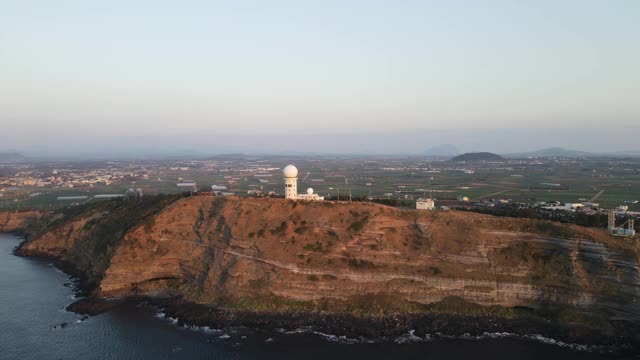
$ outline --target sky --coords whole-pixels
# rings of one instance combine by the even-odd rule
[[[0,151],[13,149],[28,154],[122,154],[130,152],[177,153],[264,152],[419,153],[438,143],[452,143],[464,151],[481,150],[501,152],[533,150],[553,145],[595,151],[640,150],[640,0],[411,1],[344,0],[306,1],[172,1],[0,0]]]

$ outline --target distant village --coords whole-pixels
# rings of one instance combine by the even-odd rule
[[[201,160],[148,161],[101,161],[82,163],[32,163],[0,164],[0,209],[56,208],[116,197],[139,197],[149,194],[186,192],[202,196],[254,196],[285,197],[298,200],[358,201],[375,202],[403,208],[412,208],[425,211],[454,209],[500,215],[533,216],[560,221],[575,221],[576,217],[590,216],[614,229],[629,229],[628,219],[640,217],[639,193],[627,191],[630,196],[624,198],[620,189],[640,188],[640,160],[587,161],[576,159],[524,159],[478,162],[446,162],[421,158],[383,157],[323,157],[297,158],[230,155]],[[283,175],[286,164],[296,163],[296,168],[294,177]],[[606,223],[610,213],[615,214],[614,224]],[[559,176],[556,170],[561,168],[569,174]],[[298,192],[298,183],[304,187]]]

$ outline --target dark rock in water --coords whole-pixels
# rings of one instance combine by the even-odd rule
[[[411,314],[376,317],[356,317],[348,314],[302,313],[275,312],[271,313],[231,310],[218,307],[185,302],[179,299],[161,300],[156,299],[151,301],[161,307],[168,318],[177,318],[179,326],[187,325],[208,326],[215,328],[228,328],[242,326],[258,329],[289,329],[309,328],[319,332],[355,339],[364,339],[391,340],[411,332],[420,338],[433,337],[479,337],[494,333],[508,333],[514,336],[530,336],[534,334],[545,334],[545,337],[559,340],[568,344],[588,344],[604,348],[621,350],[625,352],[640,350],[640,327],[626,322],[621,322],[613,332],[615,336],[594,331],[584,326],[576,325],[560,325],[537,318],[508,318],[487,315],[477,316],[467,316],[443,314]]]
[[[68,323],[64,322],[58,325],[56,325],[52,328],[57,329],[63,329],[67,327],[68,325]]]
[[[65,310],[69,311],[84,315],[88,315],[92,316],[101,314],[105,312],[109,311],[122,304],[122,301],[115,301],[97,298],[90,297],[83,299],[79,300],[69,305]]]

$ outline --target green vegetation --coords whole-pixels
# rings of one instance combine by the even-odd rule
[[[376,268],[376,265],[372,262],[367,260],[355,258],[343,258],[343,262],[344,260],[350,268],[351,267],[357,269],[372,269]]]
[[[265,288],[269,286],[271,282],[268,279],[264,278],[258,278],[260,279],[249,280],[249,285],[252,289],[257,290]]]
[[[150,233],[152,229],[155,225],[155,217],[153,216],[147,216],[145,220],[144,221],[144,227],[146,232],[149,233]]]
[[[102,277],[105,270],[108,266],[111,255],[116,245],[128,230],[142,222],[146,231],[151,231],[155,222],[153,217],[166,206],[183,197],[183,194],[170,195],[147,196],[137,200],[129,200],[120,198],[98,203],[84,205],[61,211],[62,216],[49,226],[50,230],[80,216],[94,215],[92,219],[86,223],[83,233],[83,239],[76,242],[75,247],[69,254],[75,264],[89,275],[90,280],[97,283]]]
[[[354,232],[358,232],[362,230],[368,221],[368,216],[365,216],[358,220],[353,221],[350,225],[348,229]]]
[[[481,197],[511,199],[517,202],[554,201],[568,202],[591,198],[602,190],[606,190],[595,201],[608,208],[620,205],[626,200],[638,200],[640,184],[640,158],[523,159],[516,162],[497,164],[485,163],[480,165],[451,163],[426,159],[422,156],[408,157],[368,157],[340,157],[328,159],[320,157],[308,157],[296,159],[296,165],[301,169],[313,169],[311,177],[323,180],[314,184],[315,191],[335,201],[340,190],[342,202],[347,199],[346,193],[351,192],[353,200],[377,202],[391,206],[413,207],[414,199],[424,195],[423,189],[431,187],[437,200],[454,199],[458,196],[468,196],[472,201]],[[245,174],[240,170],[247,166],[256,165],[264,166],[264,159],[254,160],[243,157],[228,158],[220,157],[207,162],[160,161],[144,164],[149,169],[147,179],[138,176],[108,185],[97,183],[90,186],[62,187],[50,187],[24,186],[17,190],[4,192],[4,197],[0,199],[0,209],[52,209],[71,206],[71,202],[57,201],[56,197],[84,195],[89,196],[87,203],[96,203],[103,200],[92,199],[93,195],[109,193],[123,193],[136,182],[135,186],[143,189],[145,194],[162,193],[175,193],[181,190],[174,185],[179,177],[193,180],[200,184],[222,184],[229,186],[228,190],[239,194],[263,185],[257,178]],[[135,165],[135,161],[116,164],[91,162],[74,164],[74,173],[115,166],[123,169]],[[32,165],[36,171],[49,172],[52,164]],[[274,179],[267,187],[280,193],[280,182]],[[188,170],[168,170],[166,165],[188,168]],[[630,204],[630,211],[640,211],[640,204]],[[224,168],[215,168],[218,161],[226,162]],[[475,173],[460,172],[460,167],[468,168]],[[336,206],[330,202],[324,202],[322,206]],[[266,159],[274,165],[279,159]],[[32,197],[28,195],[37,192],[42,194]],[[228,184],[229,178],[234,178],[232,184]],[[280,170],[273,170],[273,174],[278,174]],[[348,190],[344,179],[348,179]]]
[[[328,242],[324,244],[320,241],[316,241],[316,242],[304,245],[303,249],[309,251],[311,251],[325,254],[329,252],[331,247],[333,246],[333,242]]]
[[[272,235],[284,235],[285,232],[288,226],[287,222],[284,221],[283,220],[279,226],[275,228],[270,230],[270,231]]]
[[[507,266],[515,267],[522,263],[527,261],[531,256],[531,250],[528,243],[524,242],[516,242],[506,247],[502,248],[496,250],[496,255],[500,259],[496,261]]]
[[[530,229],[534,232],[541,233],[547,235],[558,237],[568,238],[574,235],[572,230],[568,226],[556,223],[549,221],[540,221],[536,222],[533,229]]]
[[[300,226],[296,228],[295,227],[294,232],[297,234],[301,235],[305,233],[308,229],[308,228],[304,226]]]

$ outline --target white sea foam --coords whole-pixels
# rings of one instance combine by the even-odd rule
[[[209,327],[210,326],[200,326],[190,325],[192,326],[185,325],[185,328],[187,328],[190,330],[204,333],[209,334],[213,334],[221,332],[223,330]]]
[[[164,312],[160,311],[161,312],[157,312],[155,315],[156,318],[163,319],[169,321],[171,324],[176,325],[178,322],[178,318],[174,318],[167,316]]]
[[[352,344],[362,342],[364,341],[361,339],[349,338],[345,336],[339,336],[331,334],[329,334],[317,331],[313,331],[312,333],[320,336],[329,341],[347,344]]]
[[[469,332],[461,335],[450,335],[441,333],[427,334],[423,337],[415,335],[415,330],[411,330],[406,334],[395,338],[394,341],[399,344],[415,342],[428,341],[435,339],[458,340],[472,340],[493,339],[516,338],[539,342],[560,347],[567,348],[578,351],[596,351],[600,352],[610,350],[614,350],[603,346],[568,343],[538,334],[519,335],[507,332],[496,332],[492,333],[486,332],[480,335],[471,335]],[[346,344],[367,343],[372,343],[390,340],[384,337],[378,339],[352,338],[342,335],[338,335],[330,334],[315,330],[314,328],[309,326],[288,330],[280,327],[274,330],[282,335],[313,334],[319,336],[328,341]],[[185,325],[184,328],[209,334],[217,334],[223,331],[222,329],[217,329],[206,326]],[[178,322],[178,318],[171,318],[161,311],[155,314],[155,317],[167,320],[175,326]],[[225,333],[219,336],[220,339],[227,339],[231,337],[229,334]],[[273,342],[274,338],[268,338],[264,342]],[[231,328],[230,333],[237,332]]]
[[[212,328],[208,326],[204,326],[190,325],[184,324],[181,328],[187,329],[193,331],[201,332],[207,334],[216,334],[222,332],[222,329],[218,329]],[[173,325],[177,325],[180,319],[170,317],[166,315],[163,311],[158,311],[154,316],[160,319],[166,320]]]
[[[549,338],[539,334],[524,335],[523,338],[530,340],[537,341],[543,343],[561,347],[568,348],[579,351],[601,351],[606,350],[606,347],[594,345],[589,345],[572,343],[568,343],[558,340],[551,338]]]
[[[395,340],[396,343],[400,344],[412,342],[420,342],[430,340],[430,337],[428,337],[422,338],[416,335],[415,334],[415,330],[411,329],[407,334],[397,337]]]

